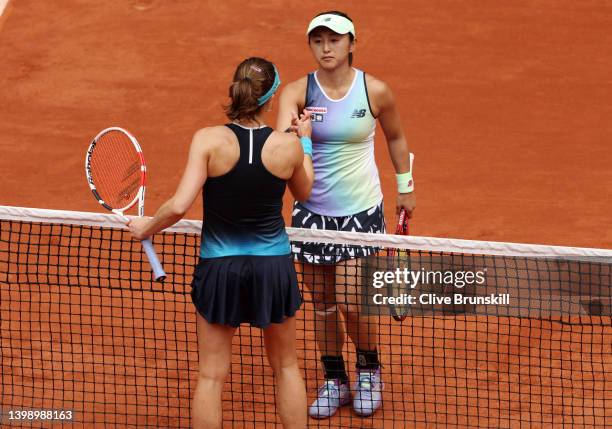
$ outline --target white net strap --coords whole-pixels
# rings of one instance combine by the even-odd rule
[[[294,228],[288,227],[287,232],[291,241],[330,243],[345,245],[355,245],[452,253],[465,253],[487,255],[530,257],[547,257],[596,258],[606,262],[612,262],[612,250],[606,249],[541,245],[442,238],[349,232]],[[126,229],[121,217],[111,214],[29,208],[5,206],[0,206],[0,219],[20,221],[93,226]],[[173,232],[195,234],[201,233],[202,221],[192,220],[182,220],[163,232]]]

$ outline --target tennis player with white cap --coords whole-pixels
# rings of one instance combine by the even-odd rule
[[[374,155],[374,138],[377,119],[381,125],[397,176],[398,187],[396,210],[405,209],[411,217],[416,204],[409,152],[392,92],[386,83],[352,66],[356,42],[356,32],[352,20],[343,12],[329,11],[315,16],[307,27],[308,44],[318,66],[316,71],[286,86],[280,97],[277,129],[296,129],[298,113],[306,109],[312,120],[312,142],[315,179],[310,199],[294,204],[292,226],[304,228],[381,233],[385,232],[382,191]],[[342,406],[352,402],[355,412],[362,416],[371,415],[381,407],[383,386],[377,343],[378,327],[364,314],[359,304],[357,279],[360,274],[358,259],[376,253],[377,249],[366,246],[342,246],[317,243],[293,244],[293,250],[304,265],[304,282],[311,291],[315,302],[315,331],[326,379],[309,411],[310,417],[329,418]],[[343,314],[348,334],[357,350],[357,374],[355,387],[351,393],[342,353],[346,330],[337,310]]]

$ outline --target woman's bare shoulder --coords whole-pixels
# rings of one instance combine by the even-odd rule
[[[386,96],[390,92],[390,88],[386,82],[372,75],[365,73],[365,78],[368,91],[369,95],[375,97]]]
[[[270,143],[272,144],[272,148],[275,154],[283,158],[287,161],[298,161],[302,159],[303,155],[302,147],[298,137],[293,133],[274,131],[273,132],[270,137]]]
[[[193,144],[204,145],[208,147],[213,147],[219,144],[221,144],[232,138],[233,134],[231,130],[227,127],[223,125],[219,125],[215,126],[205,127],[198,130],[194,133],[193,140]]]
[[[294,81],[288,83],[283,89],[281,93],[283,97],[288,97],[302,99],[305,95],[307,84],[307,76],[303,77],[298,79]]]

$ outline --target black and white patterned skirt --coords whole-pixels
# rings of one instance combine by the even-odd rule
[[[318,214],[311,211],[298,202],[295,203],[292,215],[292,227],[311,229],[320,229],[334,231],[361,232],[370,233],[385,233],[385,224],[382,200],[379,204],[356,214],[347,216],[327,216]],[[336,264],[345,260],[365,257],[377,253],[380,249],[375,247],[309,242],[291,242],[292,249],[297,261],[314,264]]]

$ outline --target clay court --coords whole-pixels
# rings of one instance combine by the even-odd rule
[[[174,191],[184,166],[191,137],[198,128],[227,121],[222,112],[233,70],[244,57],[258,55],[275,62],[285,84],[316,68],[303,34],[310,17],[323,10],[338,9],[347,12],[355,22],[357,34],[355,66],[387,82],[394,91],[411,151],[416,154],[414,170],[418,202],[411,228],[413,235],[612,249],[612,150],[612,77],[612,5],[599,1],[548,0],[488,2],[418,1],[308,2],[300,4],[280,1],[238,2],[136,0],[43,2],[31,0],[10,0],[0,19],[0,167],[0,205],[100,212],[85,182],[83,164],[88,142],[99,130],[116,124],[130,130],[142,144],[148,167],[147,212],[149,216]],[[419,427],[566,427],[603,428],[612,417],[612,361],[590,361],[586,370],[606,374],[604,379],[586,380],[574,389],[599,393],[570,404],[554,400],[573,387],[552,385],[542,392],[529,387],[552,374],[520,373],[517,354],[537,359],[557,377],[571,378],[573,368],[588,356],[611,356],[610,325],[560,325],[548,322],[506,322],[507,332],[487,332],[488,341],[478,337],[477,320],[464,318],[459,321],[416,320],[410,325],[383,327],[381,347],[394,348],[393,333],[405,335],[401,343],[423,361],[414,361],[407,355],[395,357],[406,371],[388,394],[410,395],[409,404],[394,421],[390,410],[383,419],[349,420],[348,409],[340,417],[362,427],[412,427],[403,418]],[[161,386],[178,393],[163,404],[178,414],[146,419],[147,426],[185,427],[190,398],[188,369],[197,369],[197,348],[185,339],[195,333],[189,299],[183,288],[153,299],[150,290],[77,299],[90,307],[112,303],[139,306],[141,324],[129,334],[145,336],[156,305],[169,312],[186,312],[179,328],[185,337],[167,339],[161,329],[150,339],[175,342],[179,357],[161,353],[131,358],[150,358],[175,385]],[[273,390],[269,373],[258,373],[265,360],[255,358],[231,380],[247,387],[252,380],[262,390],[245,394],[245,415],[226,407],[226,418],[256,420],[261,428],[276,424],[269,399],[257,399]],[[376,154],[385,197],[386,223],[395,223],[395,177],[381,129],[377,129]],[[134,377],[134,391],[109,392],[109,401],[139,393],[155,398],[159,384],[139,392],[146,383],[146,373],[131,374],[122,348],[116,361],[85,362],[80,370],[126,367],[119,376]],[[557,357],[533,355],[543,341],[561,351],[575,337],[600,344],[599,348],[575,351],[578,363],[559,358],[566,366],[555,368]],[[302,323],[310,401],[317,384],[316,349],[310,328],[312,308],[307,305]],[[96,408],[95,421],[136,427],[157,403],[137,409],[126,400],[127,411],[135,420],[113,420],[114,406]],[[60,368],[34,368],[27,376],[33,386],[43,386]],[[487,373],[485,386],[445,385],[446,376],[475,380],[479,371]],[[237,338],[237,350],[262,356],[260,339]],[[92,315],[82,314],[69,320],[51,320],[60,338],[62,323],[93,326]],[[99,343],[80,353],[104,354],[118,343]],[[51,312],[76,311],[74,304],[57,301]],[[199,198],[186,218],[201,220],[202,210]],[[27,320],[32,330],[45,334],[44,320]],[[292,198],[286,193],[284,213],[289,223]],[[82,392],[98,379],[75,380]],[[182,284],[189,272],[177,271],[174,284]],[[22,406],[57,407],[56,401]],[[501,343],[508,349],[480,349]],[[528,404],[518,405],[523,395],[531,395]],[[43,340],[40,354],[52,352]],[[523,417],[543,424],[520,424]],[[176,368],[163,367],[167,359],[176,363]],[[190,263],[165,260],[184,268]],[[269,125],[274,126],[276,111],[269,116]],[[444,402],[444,410],[427,407]],[[494,410],[490,417],[482,412],[486,407]],[[322,428],[339,422],[320,422]],[[423,408],[412,407],[423,398]],[[452,365],[454,359],[469,366]],[[460,331],[465,338],[450,335]],[[512,343],[526,337],[527,343]]]

